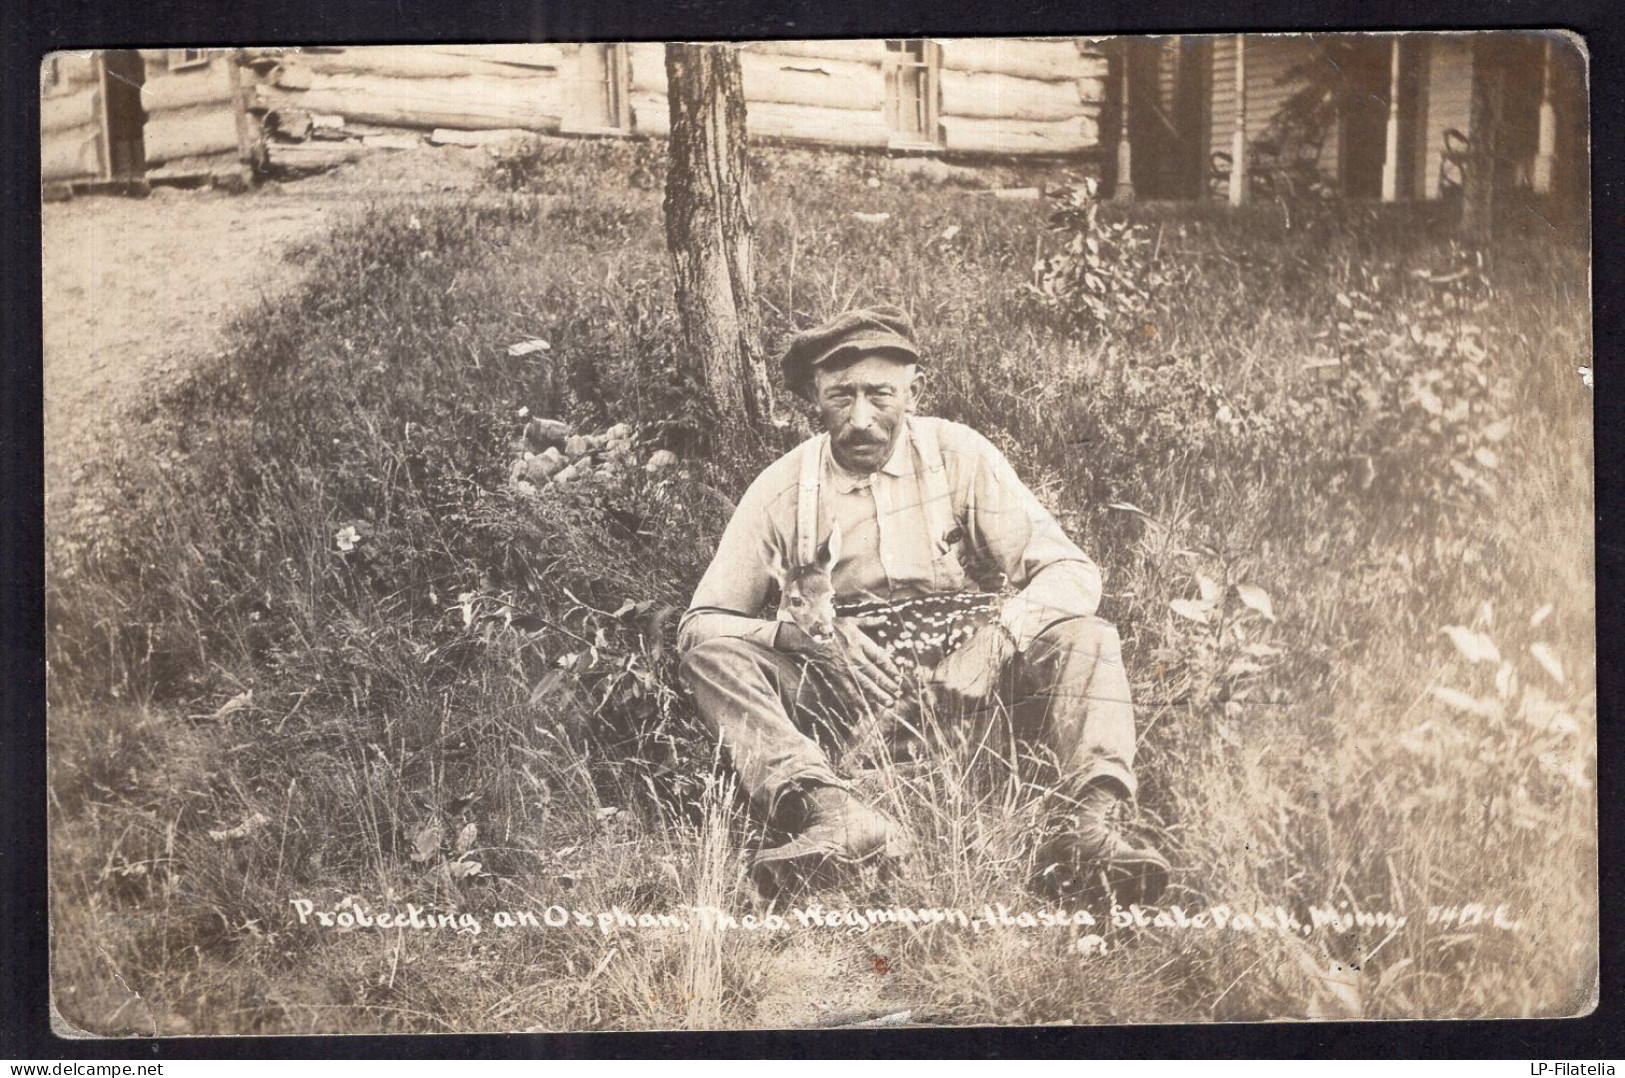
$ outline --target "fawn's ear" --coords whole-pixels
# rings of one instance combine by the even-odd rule
[[[833,525],[829,536],[824,543],[820,545],[817,554],[817,563],[820,568],[828,573],[838,561],[840,556],[841,538],[840,529],[838,523]]]

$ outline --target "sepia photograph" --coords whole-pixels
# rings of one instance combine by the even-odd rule
[[[48,847],[51,1032],[62,1038],[883,1028],[1581,1017],[1599,1005],[1599,928],[1589,55],[1581,36],[1558,30],[131,48],[50,52],[40,65]]]

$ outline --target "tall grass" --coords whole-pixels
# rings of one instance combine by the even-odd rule
[[[1181,282],[1130,323],[1095,330],[1031,292],[1034,258],[1057,249],[1041,211],[834,156],[764,153],[756,192],[764,311],[774,337],[854,302],[895,301],[914,311],[932,359],[929,409],[987,432],[1108,573],[1105,615],[1120,626],[1140,708],[1139,817],[1177,865],[1172,902],[1186,909],[1332,906],[1409,915],[1408,926],[1294,934],[1112,928],[978,931],[882,926],[867,932],[561,928],[469,934],[342,930],[299,923],[289,899],[468,913],[548,909],[761,913],[741,870],[760,833],[675,684],[669,631],[746,482],[806,429],[718,432],[682,374],[659,222],[657,149],[587,143],[539,150],[471,200],[411,199],[365,206],[309,259],[305,287],[242,320],[232,350],[154,412],[148,443],[104,479],[112,527],[86,519],[52,538],[49,581],[53,996],[69,1023],[103,1033],[504,1030],[820,1024],[902,1014],[934,1022],[1249,1020],[1284,1016],[1453,1017],[1572,1014],[1587,1008],[1596,964],[1593,636],[1589,399],[1572,370],[1589,355],[1585,254],[1546,236],[1512,236],[1478,292],[1447,301],[1435,283],[1457,266],[1438,210],[1134,208],[1161,264]],[[930,769],[884,765],[860,784],[918,835],[922,852],[901,881],[864,880],[824,905],[1026,909],[1027,840],[1049,813],[1040,764],[1007,738],[949,735]],[[675,475],[621,477],[531,499],[505,487],[525,411],[597,430],[622,420],[684,460]],[[1449,926],[1428,911],[1504,903],[1521,927]],[[1508,667],[1468,662],[1440,630],[1452,625],[1492,637]],[[1471,485],[1450,467],[1505,417],[1490,467]],[[1169,604],[1222,588],[1223,628],[1185,620]],[[1408,340],[1411,325],[1455,327],[1444,354]],[[1239,605],[1234,584],[1264,589],[1274,621]],[[1561,659],[1561,685],[1530,655],[1537,642]],[[1443,416],[1417,404],[1461,383]],[[1459,357],[1482,341],[1482,386]],[[513,358],[507,346],[534,337],[551,349]],[[1477,712],[1431,692],[1464,692]]]

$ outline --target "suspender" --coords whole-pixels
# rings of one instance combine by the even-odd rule
[[[938,420],[931,418],[910,418],[910,428],[923,470],[922,483],[928,534],[933,545],[933,555],[939,555],[947,549],[949,534],[956,528],[952,499],[938,437]]]
[[[938,419],[925,417],[909,417],[909,432],[919,457],[926,521],[934,557],[947,551],[949,534],[955,529],[954,509],[938,435]],[[795,566],[810,565],[816,558],[820,520],[818,503],[824,453],[829,435],[821,434],[803,443],[801,448],[795,546]],[[938,586],[958,586],[956,581],[939,581]]]
[[[805,441],[801,448],[801,462],[797,510],[795,560],[791,567],[809,566],[815,561],[818,538],[818,498],[824,452],[828,439],[827,432]]]

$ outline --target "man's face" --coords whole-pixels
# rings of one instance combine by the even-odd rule
[[[813,397],[826,431],[830,432],[832,455],[843,468],[857,474],[873,474],[889,458],[899,438],[905,417],[914,411],[924,380],[917,366],[888,352],[865,353],[851,363],[819,367],[814,373]]]

